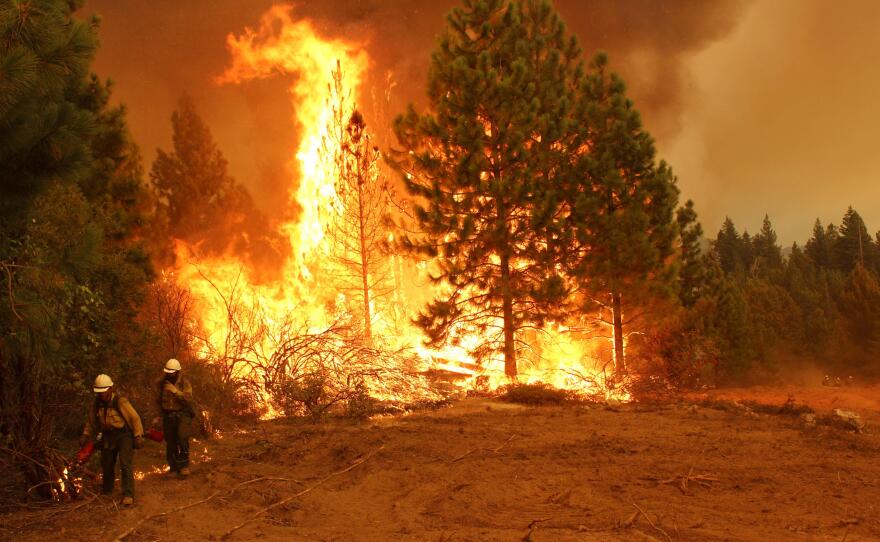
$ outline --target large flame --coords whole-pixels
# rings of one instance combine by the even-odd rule
[[[249,28],[239,37],[230,34],[227,41],[233,60],[232,65],[221,78],[221,82],[236,83],[283,74],[294,75],[290,91],[301,140],[296,156],[300,179],[291,203],[302,210],[296,222],[287,228],[292,237],[291,242],[300,254],[307,255],[318,248],[324,236],[328,210],[335,197],[335,184],[322,156],[322,137],[333,112],[327,103],[328,90],[332,82],[331,74],[339,62],[344,65],[342,86],[355,94],[360,87],[368,65],[367,54],[360,45],[342,40],[333,40],[320,37],[308,20],[293,20],[290,7],[274,6],[263,17],[258,32]]]
[[[280,227],[291,246],[293,256],[284,264],[283,280],[259,283],[253,272],[235,256],[205,260],[194,259],[192,248],[178,242],[178,261],[183,263],[174,275],[177,282],[193,293],[205,335],[201,341],[202,354],[209,360],[229,345],[231,333],[252,331],[259,341],[231,354],[236,356],[273,355],[272,329],[258,333],[253,328],[283,326],[292,314],[308,324],[309,330],[321,330],[341,317],[334,312],[345,305],[333,302],[341,296],[323,259],[325,235],[337,197],[333,170],[328,161],[325,132],[333,112],[327,98],[336,67],[341,65],[342,85],[351,95],[347,108],[355,105],[370,62],[362,44],[320,36],[309,20],[296,20],[290,6],[274,6],[263,16],[258,29],[246,28],[241,35],[229,35],[227,43],[233,61],[218,81],[225,84],[241,84],[257,79],[288,75],[291,81],[289,93],[300,143],[292,157],[287,197],[292,220]],[[466,352],[484,339],[475,335],[458,336],[457,345],[434,351],[423,346],[421,334],[411,326],[390,322],[389,312],[406,313],[405,321],[418,311],[426,293],[410,294],[399,275],[396,281],[398,291],[386,302],[375,301],[375,328],[394,348],[407,347],[424,366],[454,377],[461,386],[493,389],[507,382],[500,358],[478,365]],[[608,341],[586,342],[561,326],[540,333],[538,353],[520,362],[522,383],[544,382],[561,388],[597,392],[603,383],[600,357],[611,355]],[[232,323],[229,316],[239,306],[248,307],[252,318]],[[427,264],[420,265],[422,291],[427,283]]]

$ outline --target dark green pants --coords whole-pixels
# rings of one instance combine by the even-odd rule
[[[101,461],[103,473],[103,482],[102,491],[106,494],[112,493],[115,483],[115,475],[117,458],[120,464],[122,492],[124,496],[134,497],[134,481],[132,464],[133,460],[133,438],[132,433],[126,430],[106,431],[102,435],[101,452]]]
[[[171,471],[176,472],[189,465],[189,442],[191,433],[192,417],[188,412],[174,411],[165,411],[163,414],[163,430],[166,443],[166,459]]]

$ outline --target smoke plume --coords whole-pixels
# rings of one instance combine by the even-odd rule
[[[258,25],[260,15],[274,3],[270,0],[128,0],[88,0],[85,10],[102,15],[101,45],[96,64],[97,71],[117,81],[116,97],[128,105],[130,124],[147,160],[153,160],[157,146],[167,147],[170,139],[169,116],[178,97],[186,91],[194,98],[229,161],[233,176],[248,188],[258,206],[274,220],[284,220],[286,198],[278,196],[289,183],[287,166],[298,141],[286,91],[289,82],[280,77],[239,86],[214,84],[230,60],[224,44],[227,35]],[[621,0],[557,0],[555,4],[570,29],[579,39],[587,57],[600,48],[611,54],[612,66],[624,76],[651,132],[662,141],[680,130],[682,114],[691,96],[686,59],[727,36],[739,21],[746,5],[742,0],[696,2],[689,0]],[[443,15],[458,3],[453,0],[336,0],[293,3],[294,15],[312,19],[319,31],[364,44],[372,61],[369,81],[361,94],[372,103],[364,104],[368,123],[380,138],[387,133],[392,119],[411,101],[418,103],[423,99],[430,56],[445,23]]]

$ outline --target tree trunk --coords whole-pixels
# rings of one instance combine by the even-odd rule
[[[364,202],[364,196],[363,192],[364,188],[363,173],[358,156],[358,209],[360,253],[361,259],[361,268],[364,308],[364,338],[368,344],[371,342],[371,316],[369,286],[369,257],[367,247]]]
[[[502,252],[500,264],[501,270],[501,279],[503,312],[504,351],[505,375],[511,379],[515,379],[517,375],[517,367],[514,337],[513,305],[512,298],[512,293],[510,287],[510,276],[509,259],[508,255]]]
[[[615,374],[622,375],[626,373],[626,369],[623,331],[621,294],[618,292],[612,292],[613,333],[614,345]]]

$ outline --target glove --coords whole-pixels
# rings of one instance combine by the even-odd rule
[[[182,394],[178,388],[174,385],[169,383],[166,384],[166,389],[171,393],[174,395],[178,396],[182,395]]]
[[[144,443],[144,439],[143,436],[138,436],[134,438],[134,440],[133,445],[134,449],[139,449],[143,448]]]
[[[79,443],[80,448],[84,447],[90,440],[90,436],[84,434],[80,436]]]

